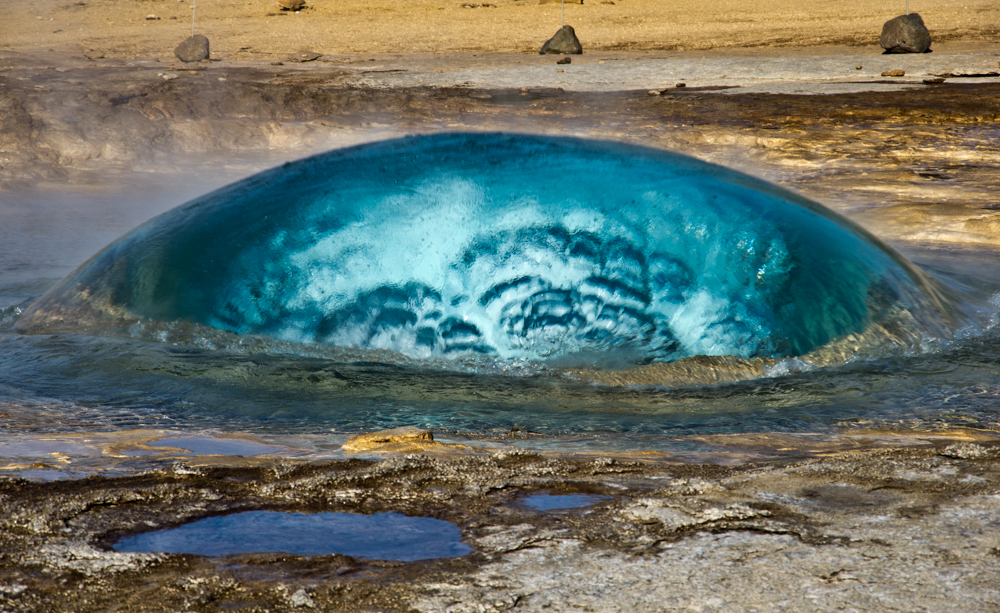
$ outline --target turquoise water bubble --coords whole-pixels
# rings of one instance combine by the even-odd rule
[[[272,169],[197,199],[148,222],[99,253],[33,305],[18,323],[19,330],[124,329],[138,322],[190,322],[230,333],[267,337],[281,341],[388,352],[418,359],[479,358],[590,366],[668,362],[699,355],[774,358],[804,355],[838,339],[904,320],[906,343],[943,333],[954,313],[940,290],[911,265],[861,229],[819,205],[751,177],[683,156],[641,147],[581,139],[501,134],[444,134],[400,139],[329,152]]]

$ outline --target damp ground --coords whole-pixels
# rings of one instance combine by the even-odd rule
[[[670,464],[609,457],[586,459],[553,458],[519,451],[445,459],[416,454],[375,461],[351,460],[304,462],[271,459],[252,464],[174,461],[133,476],[42,483],[8,479],[0,481],[0,584],[8,611],[301,610],[356,611],[657,610],[690,608],[836,611],[859,605],[868,610],[948,610],[958,600],[966,611],[991,611],[999,594],[995,581],[1000,477],[995,440],[936,442],[921,449],[888,448],[725,467],[690,463]],[[262,512],[300,518],[347,513],[375,519],[386,513],[436,519],[454,527],[470,550],[466,555],[403,562],[357,553],[140,553],[116,551],[114,545],[137,535]],[[538,495],[601,501],[595,504],[542,512],[523,503]],[[452,535],[428,535],[415,546],[436,550],[455,542]]]
[[[206,420],[183,377],[199,372],[198,357],[182,350],[168,360],[176,386],[155,385],[157,396],[127,385],[116,399],[90,393],[55,361],[42,394],[5,393],[0,516],[0,600],[11,610],[265,610],[424,611],[580,609],[658,610],[663,608],[829,610],[859,605],[866,609],[991,610],[998,597],[992,577],[997,551],[996,359],[988,344],[964,346],[944,361],[906,358],[891,366],[853,365],[844,371],[717,389],[693,403],[724,408],[707,415],[725,427],[705,432],[559,432],[536,422],[503,422],[493,431],[438,430],[433,444],[348,455],[341,446],[353,433],[403,424],[370,410],[332,431],[299,422],[293,432],[272,426],[296,413],[260,411],[263,421],[231,420],[223,410]],[[564,67],[537,56],[406,58],[337,57],[307,65],[222,61],[191,71],[149,58],[87,60],[75,52],[3,52],[3,191],[4,230],[3,318],[110,241],[145,218],[249,173],[317,151],[404,134],[460,130],[523,131],[605,138],[676,150],[778,182],[848,215],[925,267],[986,298],[997,289],[997,107],[996,49],[987,45],[949,49],[945,43],[926,56],[905,58],[907,78],[882,79],[877,50],[833,50],[822,60],[865,75],[835,83],[786,75],[779,84],[717,83],[665,72],[672,58],[617,52],[572,63],[600,76],[609,64],[637,66],[636,88],[572,88],[554,82]],[[395,563],[342,555],[238,554],[234,557],[114,552],[111,544],[133,535],[242,511],[392,513],[451,521],[474,550],[466,557]],[[806,402],[795,420],[781,419],[790,402],[828,397],[831,386],[863,414],[877,397],[892,419],[860,419],[815,432]],[[351,373],[359,380],[395,376],[409,400],[448,388],[362,364]],[[521,503],[535,495],[607,496],[593,506],[542,513]],[[278,390],[339,385],[338,375],[305,365]],[[746,398],[764,401],[771,420],[759,432],[724,430],[746,418]],[[228,382],[245,382],[268,361],[228,359],[219,373]],[[521,65],[554,78],[495,89],[489,78],[510,76]],[[56,339],[50,343],[82,346],[75,366],[94,369],[86,340]],[[725,60],[708,58],[704,74],[722,80]],[[184,409],[173,416],[155,410],[165,398]],[[914,420],[914,407],[937,407],[927,420]],[[690,408],[691,393],[665,392]],[[945,83],[924,84],[924,77],[948,73]],[[701,424],[706,413],[688,411],[690,424]]]

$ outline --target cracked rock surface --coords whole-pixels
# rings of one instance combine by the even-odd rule
[[[630,462],[618,459],[570,460],[517,451],[449,459],[412,455],[376,461],[295,462],[277,459],[254,466],[168,465],[133,476],[38,483],[8,478],[0,480],[0,589],[6,611],[316,610],[323,611],[767,611],[950,611],[960,601],[963,611],[995,611],[1000,594],[995,578],[1000,562],[1000,456],[991,444],[963,443],[961,456],[943,442],[932,449],[889,449],[845,452],[820,458],[763,462],[735,466]],[[218,515],[257,509],[302,512],[401,513],[453,521],[475,551],[467,556],[407,563],[332,555],[242,554],[214,558],[189,554],[119,553],[109,547],[120,537]],[[540,512],[522,503],[529,494],[596,493],[607,497],[588,507]]]

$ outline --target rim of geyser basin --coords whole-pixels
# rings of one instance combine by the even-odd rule
[[[523,147],[526,142],[550,149],[581,150],[618,159],[642,159],[669,165],[679,178],[710,173],[719,183],[734,186],[787,202],[833,223],[842,231],[872,245],[909,276],[911,282],[918,287],[945,324],[952,328],[957,321],[957,301],[945,291],[943,285],[865,229],[821,204],[759,178],[723,166],[671,151],[618,141],[512,132],[444,132],[428,135],[413,135],[366,143],[320,153],[282,164],[212,191],[152,218],[101,249],[26,308],[14,326],[18,332],[39,333],[62,331],[55,316],[45,321],[32,321],[45,307],[58,305],[57,297],[71,291],[91,264],[120,242],[172,217],[192,214],[200,208],[220,202],[242,198],[272,185],[311,184],[318,171],[315,162],[321,159],[324,166],[336,165],[342,161],[358,162],[412,149],[414,145],[437,150],[448,149],[451,143],[465,155],[474,156],[478,150],[486,151],[504,143],[513,144]],[[121,330],[138,322],[151,323],[158,321],[129,313],[126,308],[116,306],[105,311],[90,307],[86,311],[94,322],[78,322],[74,330],[87,332],[107,326]],[[225,335],[227,331],[187,321],[194,327],[202,326]],[[282,344],[281,340],[262,337]],[[385,350],[373,350],[376,356]]]

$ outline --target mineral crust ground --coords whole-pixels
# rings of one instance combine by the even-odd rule
[[[237,432],[223,436],[250,458],[150,446],[155,439],[211,438],[200,432],[101,432],[84,423],[52,443],[52,433],[67,424],[35,412],[0,405],[0,612],[109,611],[997,611],[1000,607],[1000,459],[994,427],[938,432],[845,432],[820,436],[736,435],[699,442],[715,449],[702,454],[558,452],[523,431],[487,441],[437,432],[433,441],[352,455],[341,450],[346,435],[264,439]],[[827,5],[629,0],[567,4],[566,13],[585,49],[566,66],[536,50],[559,26],[559,5],[524,1],[328,4],[290,13],[266,1],[199,3],[199,31],[212,39],[212,61],[187,65],[173,60],[172,48],[190,34],[190,2],[24,2],[5,8],[0,47],[0,201],[87,193],[146,202],[130,224],[255,171],[319,151],[406,134],[461,130],[535,132],[612,139],[679,151],[778,182],[849,216],[914,259],[945,269],[978,263],[979,273],[995,280],[1000,221],[995,195],[1000,187],[1000,46],[995,42],[1000,8],[995,2],[932,1],[920,10],[934,37],[933,54],[882,56],[876,42],[881,24],[898,13],[860,1]],[[117,538],[210,516],[250,510],[398,512],[453,521],[475,552],[463,558],[407,563],[345,557],[260,554],[221,557],[117,553],[110,548]],[[543,514],[519,503],[531,493],[607,495],[592,507]],[[66,272],[102,245],[66,261]]]

